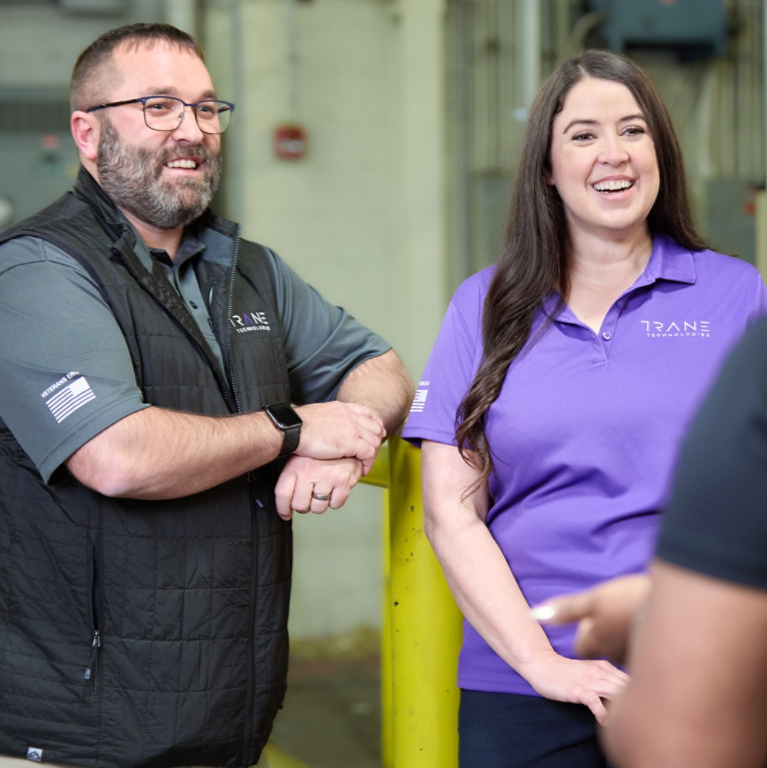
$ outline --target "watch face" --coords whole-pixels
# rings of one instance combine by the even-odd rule
[[[300,426],[303,422],[296,412],[287,404],[283,404],[267,405],[265,410],[279,428],[284,430]]]

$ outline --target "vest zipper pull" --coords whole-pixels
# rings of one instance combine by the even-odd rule
[[[92,643],[92,652],[89,664],[85,671],[84,678],[86,680],[90,680],[92,671],[96,660],[96,655],[98,650],[101,646],[101,639],[98,629],[94,633]]]

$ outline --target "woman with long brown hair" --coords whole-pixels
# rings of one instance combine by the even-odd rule
[[[591,51],[561,65],[542,87],[531,109],[503,250],[497,265],[468,278],[453,297],[424,374],[403,436],[421,444],[426,531],[466,620],[459,666],[461,768],[502,768],[532,765],[568,768],[605,765],[595,737],[595,724],[606,716],[605,703],[625,686],[626,674],[608,662],[574,659],[572,627],[543,628],[530,617],[530,607],[555,595],[581,590],[611,577],[643,571],[648,561],[680,438],[726,352],[754,318],[767,311],[767,293],[758,272],[748,264],[707,250],[692,221],[681,154],[667,110],[646,75],[631,61],[612,53]]]

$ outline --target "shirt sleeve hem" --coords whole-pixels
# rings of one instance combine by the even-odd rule
[[[409,428],[407,424],[402,435],[404,439],[419,448],[423,439],[450,445],[455,446],[455,437],[453,432],[449,432],[443,429],[436,428],[420,425]]]
[[[145,403],[137,403],[135,397],[131,395],[109,404],[96,413],[85,423],[79,424],[75,430],[62,437],[39,461],[38,468],[43,480],[47,484],[54,473],[68,458],[95,436],[125,417],[150,406]]]

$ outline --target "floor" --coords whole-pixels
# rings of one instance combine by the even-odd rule
[[[287,693],[284,707],[277,716],[272,734],[272,741],[276,747],[312,768],[381,768],[380,743],[379,657],[376,646],[378,638],[371,635],[332,641],[330,646],[292,644]]]

